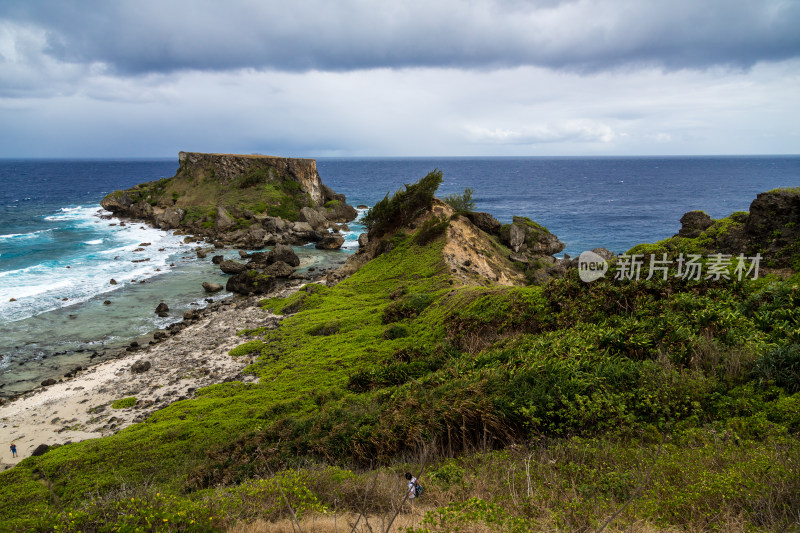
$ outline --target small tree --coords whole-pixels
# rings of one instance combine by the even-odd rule
[[[450,195],[445,198],[445,202],[447,203],[455,210],[456,214],[462,215],[474,210],[475,206],[475,202],[472,197],[474,190],[466,187],[463,194],[456,194]]]
[[[378,202],[364,215],[363,220],[371,235],[381,236],[391,230],[409,223],[421,212],[431,207],[434,195],[442,179],[442,171],[437,169],[428,174],[415,184],[406,184],[404,189],[397,190],[390,199],[388,193],[385,198]]]

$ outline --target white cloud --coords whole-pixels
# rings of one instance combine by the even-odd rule
[[[501,129],[497,128],[492,129],[479,126],[466,126],[465,132],[469,141],[477,143],[490,143],[520,145],[532,145],[544,143],[574,142],[581,143],[608,143],[613,141],[616,135],[610,126],[589,120],[569,120],[559,124],[546,124],[534,126],[526,126],[516,130]]]
[[[36,11],[23,2],[0,10],[0,156],[172,155],[179,150],[260,152],[293,155],[522,155],[768,153],[797,153],[800,112],[800,59],[776,60],[797,54],[797,31],[783,32],[800,2],[743,2],[726,11],[719,2],[702,9],[695,1],[649,2],[587,0],[530,2],[505,0],[382,3],[379,10],[367,2],[262,3],[172,2],[100,2],[84,5],[62,0]],[[682,57],[692,51],[701,59]]]
[[[686,71],[668,73],[656,70],[580,75],[527,67],[486,72],[455,69],[383,69],[343,72],[292,73],[248,70],[222,73],[196,72],[121,79],[106,75],[90,76],[75,92],[56,97],[0,99],[0,156],[107,156],[111,155],[170,156],[181,150],[249,152],[312,156],[337,155],[533,155],[755,153],[793,153],[798,145],[797,121],[800,116],[798,62],[786,62],[733,73]]]

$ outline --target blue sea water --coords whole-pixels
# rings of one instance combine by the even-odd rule
[[[104,218],[98,202],[106,193],[175,174],[177,159],[127,160],[0,160],[0,340],[0,395],[16,394],[47,377],[58,377],[68,365],[85,364],[89,354],[127,341],[177,319],[184,310],[205,304],[200,282],[221,276],[218,270],[207,261],[200,261],[180,237],[138,224],[121,225]],[[546,226],[567,244],[565,253],[573,255],[600,245],[620,253],[639,243],[656,241],[676,233],[682,213],[701,208],[716,218],[747,208],[757,193],[774,188],[800,185],[800,156],[758,157],[480,158],[318,159],[318,168],[323,182],[347,196],[349,203],[369,205],[438,167],[445,174],[439,197],[473,188],[477,210],[490,212],[505,223],[515,215],[524,215]],[[161,320],[151,312],[160,299],[169,299],[174,315]],[[307,264],[316,260],[313,250],[300,248],[299,252]],[[349,252],[356,248],[357,224],[346,242]]]

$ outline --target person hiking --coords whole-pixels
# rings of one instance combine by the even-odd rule
[[[12,458],[16,458],[17,456],[17,449],[15,443],[12,442],[10,445],[10,449],[12,454]]]
[[[405,477],[408,482],[409,492],[408,499],[413,499],[419,497],[422,491],[422,487],[417,480],[410,472],[406,472]]]

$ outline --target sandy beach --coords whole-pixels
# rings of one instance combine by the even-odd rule
[[[40,445],[64,444],[109,435],[146,418],[155,411],[179,400],[191,398],[198,388],[232,380],[250,381],[256,378],[240,373],[253,360],[248,357],[235,358],[228,355],[228,351],[248,339],[236,334],[243,329],[261,327],[277,328],[280,318],[260,309],[256,304],[262,297],[236,298],[215,303],[197,313],[197,317],[184,321],[185,327],[166,332],[167,336],[124,353],[120,358],[104,362],[79,372],[76,376],[22,395],[0,407],[0,434],[3,447],[0,451],[0,470],[8,469],[31,454]],[[113,401],[134,396],[137,400],[134,406],[117,409],[110,407]],[[282,289],[278,295],[286,295],[297,290],[298,286]],[[12,458],[10,448],[12,441],[17,447],[17,458]]]

